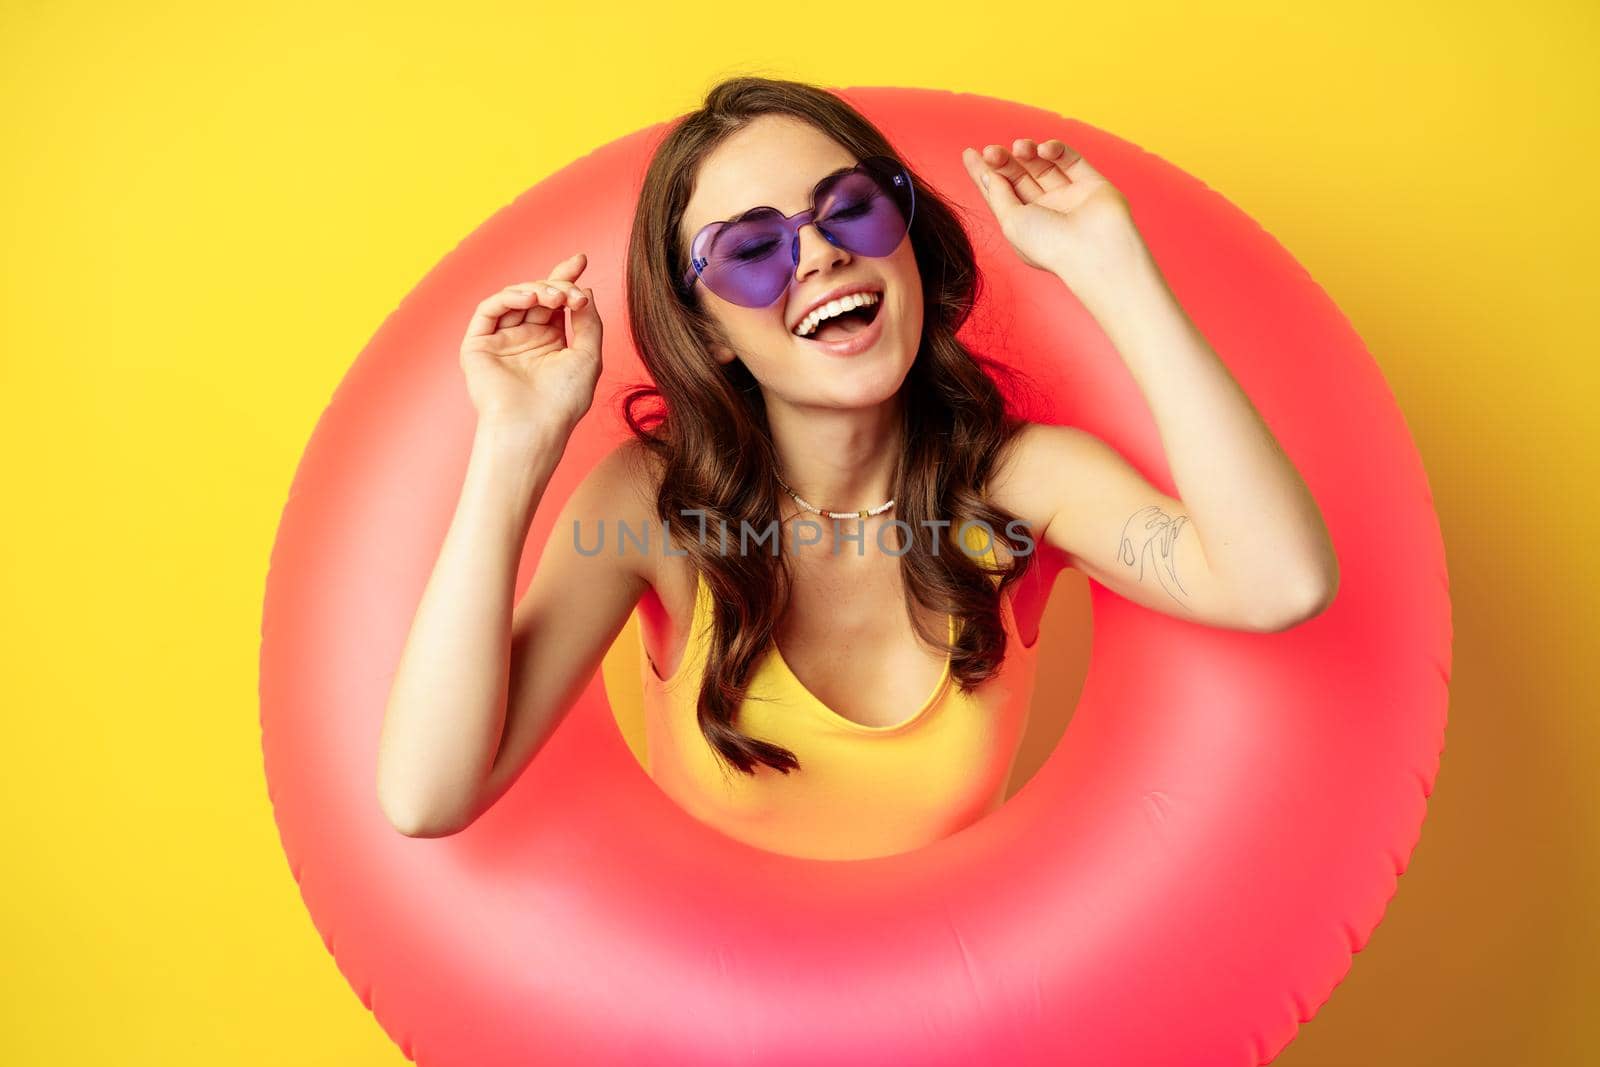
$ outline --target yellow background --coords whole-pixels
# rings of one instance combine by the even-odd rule
[[[10,0],[0,8],[0,447],[9,506],[0,532],[5,844],[0,969],[0,1063],[26,1065],[402,1064],[321,946],[280,851],[263,780],[256,699],[258,630],[269,549],[297,459],[335,385],[387,312],[456,242],[526,187],[598,145],[691,108],[717,76],[748,71],[837,85],[908,85],[978,92],[1049,108],[1116,132],[1200,176],[1268,227],[1327,289],[1374,351],[1415,434],[1436,494],[1453,580],[1456,664],[1448,747],[1423,837],[1390,911],[1343,986],[1277,1062],[1290,1065],[1575,1064],[1596,1055],[1596,821],[1596,398],[1596,18],[1593,3],[1476,6],[1453,3],[914,5],[687,5],[677,20],[595,4],[101,4]]]

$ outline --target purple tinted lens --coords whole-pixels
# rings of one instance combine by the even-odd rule
[[[902,210],[891,189],[887,189],[872,175],[858,171],[848,174],[832,186],[816,205],[818,227],[831,242],[853,253],[871,257],[887,256],[898,246],[908,230],[909,212]]]
[[[798,254],[798,230],[775,209],[761,207],[737,222],[713,225],[699,235],[692,252],[700,266],[700,280],[721,298],[745,307],[764,307],[774,303],[790,283]],[[874,156],[851,170],[819,185],[813,203],[814,221],[826,240],[855,254],[877,258],[894,252],[907,233],[914,206],[909,176],[896,161]]]
[[[696,249],[695,256],[705,261],[700,269],[700,280],[719,296],[735,304],[752,307],[766,306],[773,302],[786,284],[791,266],[787,223],[775,209],[759,209],[753,217],[717,226],[705,235],[704,249]]]

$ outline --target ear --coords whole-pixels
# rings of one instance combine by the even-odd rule
[[[731,346],[727,343],[725,334],[720,324],[708,321],[705,325],[705,334],[706,348],[718,364],[726,366],[738,358]]]
[[[718,364],[725,366],[735,361],[739,357],[727,342],[723,326],[703,313],[696,331],[704,341],[706,349]]]

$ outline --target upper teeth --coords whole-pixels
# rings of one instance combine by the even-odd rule
[[[795,328],[795,334],[802,336],[808,336],[818,328],[823,321],[841,314],[853,308],[878,303],[879,293],[863,292],[848,295],[829,302],[815,309],[802,320]]]

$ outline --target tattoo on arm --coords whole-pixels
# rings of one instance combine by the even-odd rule
[[[1120,563],[1129,567],[1138,567],[1137,581],[1144,579],[1144,557],[1150,556],[1159,583],[1172,599],[1187,609],[1188,605],[1179,596],[1188,597],[1176,573],[1174,552],[1176,538],[1188,520],[1186,516],[1172,516],[1153,505],[1135,512],[1124,526],[1117,556]]]

